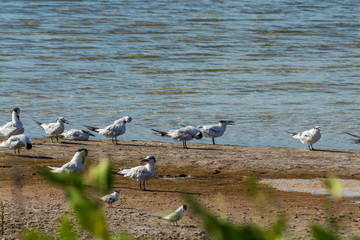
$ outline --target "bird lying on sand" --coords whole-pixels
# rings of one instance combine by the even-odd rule
[[[111,138],[114,145],[116,145],[118,144],[117,140],[117,136],[124,134],[126,131],[126,123],[130,123],[132,120],[132,118],[128,116],[123,117],[115,121],[114,122],[114,123],[103,128],[100,128],[83,125],[87,128],[92,131],[99,133],[108,138]]]
[[[32,120],[36,122],[51,138],[52,143],[53,142],[53,138],[54,136],[57,140],[58,143],[59,136],[64,132],[64,127],[65,129],[64,123],[70,124],[69,123],[65,118],[61,117],[59,117],[55,122],[51,123],[42,123],[33,119]]]
[[[217,125],[209,125],[199,126],[197,127],[202,133],[204,137],[212,138],[212,141],[215,146],[215,142],[214,138],[219,137],[223,135],[226,129],[227,125],[232,125],[235,123],[232,121],[224,120],[220,120]]]
[[[7,123],[4,125],[0,127],[0,133],[6,137],[12,137],[10,136],[22,134],[24,133],[24,130],[22,122],[20,120],[20,109],[16,107],[16,108],[13,109],[12,114],[12,121]]]
[[[298,139],[304,144],[307,144],[310,151],[313,150],[315,150],[312,145],[313,144],[317,142],[321,137],[321,135],[320,131],[324,131],[318,126],[316,126],[311,129],[306,131],[297,133],[289,132],[288,132],[293,138]]]
[[[72,129],[70,130],[63,130],[65,131],[61,134],[59,135],[65,137],[67,139],[72,140],[83,141],[87,141],[89,138],[89,136],[96,136],[89,131],[87,130],[80,130]]]
[[[24,147],[28,150],[32,149],[32,145],[28,137],[23,134],[19,134],[21,135],[14,135],[5,141],[3,141],[0,145],[0,147],[6,147],[13,150],[16,157],[16,150],[18,151],[18,155],[20,155],[20,148]]]
[[[204,136],[203,135],[200,130],[195,127],[191,126],[186,126],[179,129],[171,130],[170,130],[167,132],[151,129],[151,130],[155,132],[154,134],[158,136],[165,137],[169,137],[175,140],[184,142],[183,143],[183,148],[188,148],[186,144],[186,142],[191,140],[195,138],[196,139],[200,139]]]
[[[119,169],[113,173],[117,174],[122,175],[128,177],[135,180],[139,182],[140,190],[146,190],[145,187],[145,181],[152,179],[156,174],[155,163],[156,161],[154,156],[147,156],[147,157],[141,160],[140,162],[142,163],[146,162],[146,164],[128,169]],[[143,188],[141,187],[143,184]]]
[[[108,203],[110,207],[112,207],[112,203],[116,202],[118,200],[119,196],[120,190],[116,190],[112,193],[101,197],[93,196],[91,196],[97,199],[102,200],[104,202]]]
[[[51,172],[56,173],[64,172],[69,173],[83,173],[85,168],[84,165],[85,159],[88,153],[88,150],[86,149],[79,149],[75,154],[71,160],[71,161],[67,163],[60,167],[54,167],[48,166],[51,170]]]
[[[183,205],[180,207],[172,213],[164,217],[160,217],[160,219],[162,219],[172,223],[178,226],[177,221],[181,220],[183,216],[184,211],[188,210],[187,209],[187,205]]]

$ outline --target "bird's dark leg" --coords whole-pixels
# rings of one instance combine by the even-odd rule
[[[53,144],[53,137],[51,135],[50,138]]]
[[[308,148],[311,152],[310,144],[308,144]]]
[[[115,139],[115,145],[118,145],[117,138],[116,136]]]
[[[140,189],[141,191],[142,189],[141,184],[141,180],[139,185]]]
[[[143,183],[143,191],[146,191],[145,186],[145,180]]]
[[[312,150],[316,150],[315,149],[311,143],[311,146]]]
[[[59,142],[59,137],[57,136],[56,135],[57,143]]]
[[[183,146],[186,150],[188,148],[185,140],[183,143]]]
[[[14,154],[16,157],[16,150],[14,150]]]
[[[215,145],[215,141],[213,136],[212,141],[214,146]]]
[[[111,139],[113,144],[114,144],[114,138]]]

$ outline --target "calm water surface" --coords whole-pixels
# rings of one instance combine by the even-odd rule
[[[125,115],[131,116],[134,120],[128,125],[127,132],[119,139],[152,140],[165,140],[152,134],[150,128],[165,130],[178,127],[185,123],[196,125],[214,123],[221,119],[235,120],[236,125],[230,126],[224,136],[218,139],[218,143],[235,145],[305,147],[298,141],[289,137],[284,131],[301,131],[319,124],[324,130],[323,137],[315,146],[321,148],[358,149],[342,131],[349,131],[360,135],[359,117],[360,103],[360,61],[360,2],[347,0],[343,1],[246,1],[120,1],[4,1],[0,1],[0,124],[9,121],[11,109],[16,106],[21,107],[25,133],[30,137],[41,137],[45,134],[30,118],[45,122],[53,121],[59,116],[63,116],[73,123],[66,128],[83,128],[83,124],[99,126],[104,126]],[[198,141],[210,143],[210,138]]]

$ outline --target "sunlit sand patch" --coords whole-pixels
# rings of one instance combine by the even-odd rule
[[[325,179],[318,178],[318,179],[261,179],[259,183],[268,185],[275,189],[280,191],[291,192],[303,192],[312,194],[316,195],[320,195],[329,194],[325,187]],[[342,197],[360,197],[360,180],[340,179],[342,187]]]

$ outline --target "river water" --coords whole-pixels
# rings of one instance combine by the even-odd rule
[[[347,0],[341,1],[267,1],[261,0],[239,1],[78,1],[0,1],[0,124],[9,122],[11,109],[17,105],[22,111],[21,118],[25,127],[25,133],[30,137],[44,137],[44,133],[30,118],[45,122],[53,121],[61,115],[73,123],[66,128],[83,128],[83,124],[98,126],[104,126],[123,116],[129,115],[134,119],[127,127],[127,132],[119,139],[136,140],[166,140],[152,134],[150,128],[165,130],[179,127],[183,124],[197,125],[214,123],[222,119],[234,120],[236,124],[228,127],[226,134],[216,141],[220,144],[281,147],[306,147],[285,133],[285,131],[303,131],[319,124],[324,130],[323,137],[314,147],[326,149],[358,149],[342,131],[349,131],[360,135],[359,119],[360,101],[359,95],[360,87],[360,33],[360,2]],[[202,139],[197,142],[211,143],[211,139]]]

